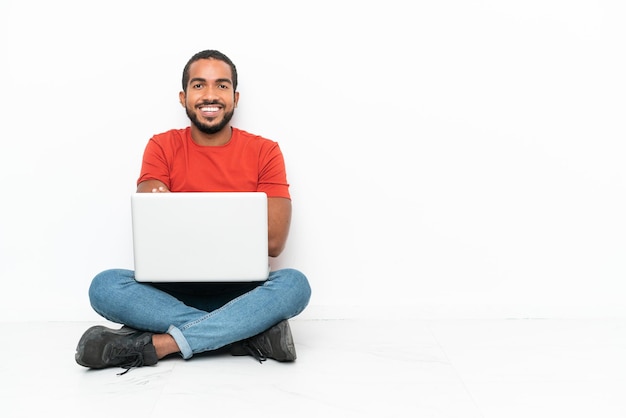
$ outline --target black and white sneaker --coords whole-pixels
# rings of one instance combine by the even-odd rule
[[[75,359],[78,364],[89,368],[100,369],[110,367],[122,367],[128,370],[135,367],[154,365],[159,361],[152,340],[152,333],[139,331],[126,327],[116,330],[101,326],[93,326],[84,333],[79,341],[76,351]]]

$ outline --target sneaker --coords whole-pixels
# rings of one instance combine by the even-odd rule
[[[126,327],[116,330],[110,329],[103,326],[93,326],[86,331],[79,341],[75,356],[76,362],[85,367],[99,369],[110,367],[121,367],[127,369],[123,374],[132,368],[147,365],[155,365],[158,360],[155,348],[152,342],[152,333],[139,331]]]
[[[282,362],[290,362],[296,359],[296,352],[289,324],[287,320],[283,321],[261,333],[248,339],[232,344],[230,354],[236,356],[251,355],[261,363],[269,358]]]

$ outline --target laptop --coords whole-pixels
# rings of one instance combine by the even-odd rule
[[[269,276],[267,194],[260,192],[178,192],[174,193],[132,193],[131,198],[132,224],[135,280],[143,282],[245,282],[266,280]]]

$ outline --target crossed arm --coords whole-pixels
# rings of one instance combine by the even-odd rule
[[[268,200],[268,248],[270,257],[277,257],[284,250],[288,235],[290,226],[292,209],[291,200],[285,198],[271,197]],[[146,180],[138,185],[137,192],[141,193],[146,192],[170,192],[165,184],[157,180]]]

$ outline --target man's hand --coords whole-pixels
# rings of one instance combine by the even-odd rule
[[[150,191],[153,193],[159,193],[170,192],[167,188],[163,186],[159,186],[158,188],[154,188]]]
[[[139,184],[137,188],[137,192],[144,193],[142,192],[149,193],[149,192],[156,193],[160,193],[171,192],[168,188],[163,182],[156,180],[146,180]]]

